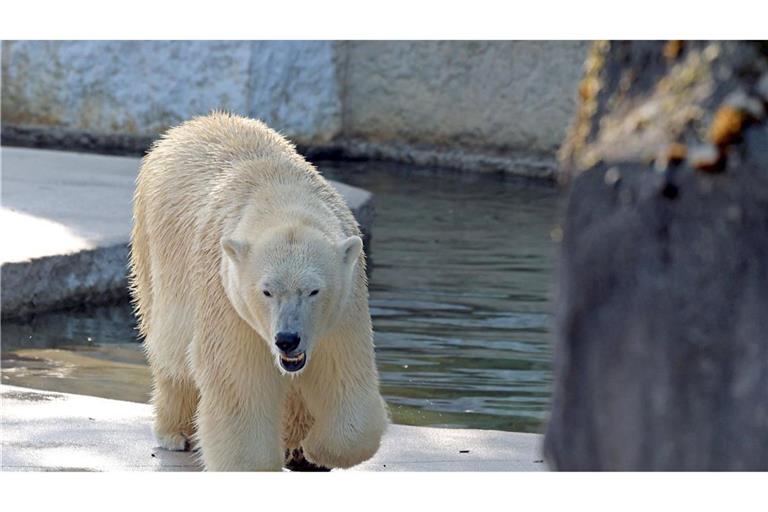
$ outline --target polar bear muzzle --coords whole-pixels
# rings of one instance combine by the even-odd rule
[[[306,362],[306,354],[303,350],[296,355],[297,356],[290,357],[283,354],[280,354],[279,358],[281,367],[288,372],[296,372],[300,370],[305,366]]]
[[[275,343],[280,351],[279,357],[282,368],[289,372],[295,372],[301,370],[304,366],[306,362],[306,352],[303,350],[297,351],[301,341],[299,333],[282,331],[275,336]]]

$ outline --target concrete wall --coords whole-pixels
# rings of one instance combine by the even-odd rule
[[[344,135],[376,140],[394,140],[441,145],[504,150],[508,149],[550,153],[557,148],[575,111],[576,91],[588,45],[583,42],[426,41],[416,42],[393,41],[389,42],[350,42],[344,104]]]
[[[405,150],[386,153],[395,158],[409,152],[407,146],[430,146],[479,152],[515,151],[552,154],[563,137],[575,109],[575,94],[588,44],[581,42],[464,42],[194,41],[190,42],[72,41],[19,41],[2,43],[2,123],[7,127],[41,126],[105,134],[132,134],[148,137],[189,117],[219,108],[261,118],[302,145],[342,144],[349,141],[377,144],[406,144]],[[371,146],[358,146],[364,154]]]
[[[341,107],[333,42],[147,41],[56,41],[50,42],[19,41],[2,43],[2,115],[4,124],[53,126],[103,133],[124,133],[140,135],[153,135],[192,116],[216,109],[224,109],[260,118],[302,143],[325,142],[335,136],[341,129]]]

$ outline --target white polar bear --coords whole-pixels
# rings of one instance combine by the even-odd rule
[[[349,467],[368,459],[376,452],[389,419],[380,393],[372,339],[364,256],[358,225],[341,197],[289,142],[259,121],[216,112],[170,129],[145,157],[137,181],[131,242],[131,288],[154,381],[155,434],[164,449],[184,450],[195,440],[207,470],[280,470],[285,451],[302,447],[308,461],[327,467]]]

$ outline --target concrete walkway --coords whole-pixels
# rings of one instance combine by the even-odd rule
[[[98,155],[34,149],[3,147],[1,156],[2,172],[2,206],[0,213],[3,241],[0,253],[2,268],[2,313],[5,317],[107,299],[126,295],[127,244],[131,226],[131,203],[136,175],[140,164],[140,158]],[[332,183],[346,200],[365,232],[370,234],[373,212],[371,194],[364,190],[337,183]]]
[[[152,415],[150,405],[0,385],[2,396],[2,419],[0,467],[3,471],[102,471],[119,470],[142,471],[199,471],[191,453],[171,452],[157,448],[151,429]],[[475,430],[440,429],[392,425],[385,436],[382,446],[374,458],[352,469],[371,471],[544,471],[546,467],[540,455],[541,435]]]

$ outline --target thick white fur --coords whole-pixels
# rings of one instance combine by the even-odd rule
[[[284,138],[258,121],[216,112],[169,130],[145,158],[137,180],[131,247],[131,288],[154,381],[155,432],[163,448],[186,449],[188,441],[197,443],[207,470],[280,470],[285,450],[302,446],[307,460],[328,467],[349,467],[370,458],[377,450],[388,419],[379,388],[373,348],[364,254],[356,247],[360,229],[342,198]],[[320,283],[324,290],[314,299],[301,299],[302,338],[307,340],[307,364],[302,371],[289,375],[279,367],[273,341],[275,324],[273,305],[264,298],[260,287],[278,271],[285,294],[307,283]]]

